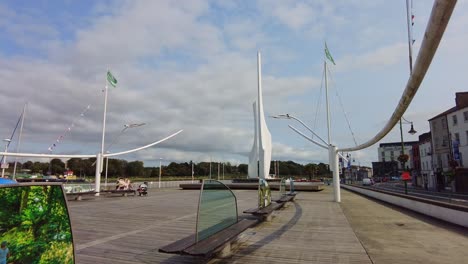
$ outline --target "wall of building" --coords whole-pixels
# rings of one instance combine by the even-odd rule
[[[468,167],[468,106],[467,108],[463,108],[452,113],[448,114],[448,127],[451,138],[452,154],[453,152],[453,146],[455,141],[459,141],[459,158],[460,158],[458,162],[460,167]]]
[[[432,167],[433,166],[432,161],[432,152],[431,141],[427,141],[425,142],[420,144],[419,147],[420,157],[421,169],[421,173],[423,184],[423,186],[421,186],[431,190],[435,190],[436,188],[436,181]]]
[[[435,172],[442,171],[447,171],[450,169],[449,164],[450,155],[449,138],[449,133],[448,128],[447,119],[446,115],[444,115],[433,119],[429,121],[432,137],[432,141],[433,157],[432,155],[433,168]]]
[[[378,151],[378,157],[380,162],[397,161],[398,165],[398,169],[402,170],[401,165],[401,164],[398,160],[398,156],[400,155],[401,151],[401,143],[395,143],[395,145],[389,146],[379,146]],[[409,160],[404,165],[410,169],[414,168],[413,167],[412,152],[413,152],[412,147],[411,145],[405,145],[404,148],[404,153],[408,155],[409,155]]]

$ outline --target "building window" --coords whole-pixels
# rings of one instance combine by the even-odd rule
[[[441,118],[442,125],[442,129],[446,127],[446,120],[444,117],[442,120]]]
[[[468,143],[468,131],[464,132],[466,133],[466,138]]]
[[[455,139],[454,137],[455,141],[456,141],[460,142],[460,138],[459,133],[454,133],[454,135]]]
[[[434,138],[435,146],[437,149],[439,146],[439,138],[437,137]],[[468,137],[468,130],[467,132],[467,139]]]
[[[448,140],[447,136],[443,136],[442,141],[442,147],[446,147],[448,144]]]
[[[464,117],[464,121],[467,122],[468,122],[468,111],[464,111],[466,112],[463,112]]]
[[[459,164],[462,168],[463,167],[463,163],[462,152],[460,152],[459,155]]]
[[[453,124],[455,127],[457,124],[457,116],[455,115],[452,116]]]
[[[391,157],[394,157],[394,151],[391,151],[390,154]]]

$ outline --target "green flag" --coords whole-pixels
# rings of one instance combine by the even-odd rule
[[[325,42],[325,54],[327,59],[331,61],[334,65],[336,65],[333,59],[333,58],[330,53],[326,44]]]
[[[108,71],[107,74],[107,81],[114,87],[116,87],[117,83],[117,79],[112,75],[110,71]]]

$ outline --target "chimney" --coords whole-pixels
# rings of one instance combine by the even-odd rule
[[[457,108],[461,108],[468,107],[468,92],[458,92],[457,91],[455,100]]]

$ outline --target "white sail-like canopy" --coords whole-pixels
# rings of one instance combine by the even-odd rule
[[[258,178],[258,158],[259,160],[258,151],[258,141],[257,143],[258,138],[258,134],[257,109],[256,102],[253,103],[254,124],[254,140],[252,149],[249,156],[248,173],[248,178]]]

